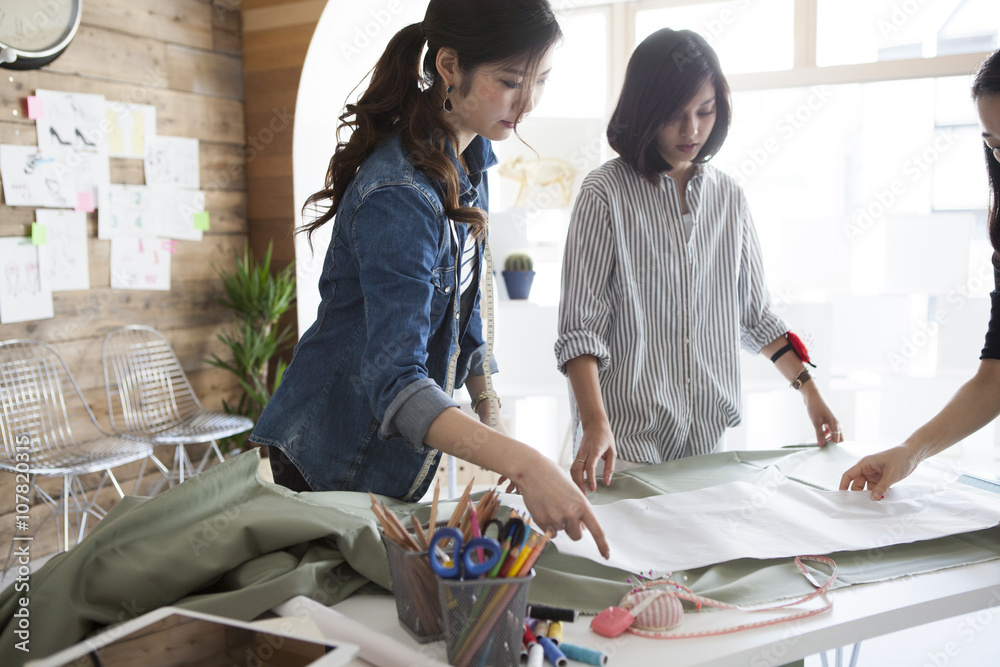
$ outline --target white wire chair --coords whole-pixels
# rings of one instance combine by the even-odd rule
[[[150,494],[155,494],[165,484],[182,483],[184,479],[202,471],[213,453],[221,460],[225,460],[216,440],[250,430],[254,422],[246,417],[206,411],[200,403],[171,345],[161,333],[151,327],[132,325],[116,328],[106,335],[102,352],[108,407],[113,430],[120,435],[151,440],[154,444],[175,446],[172,469]],[[185,445],[210,443],[198,465],[194,466]]]
[[[137,461],[142,461],[136,483],[136,491],[145,470],[146,460],[151,458],[164,474],[168,470],[152,456],[153,446],[151,442],[114,436],[101,429],[74,378],[58,352],[45,343],[29,340],[0,341],[0,434],[3,440],[3,457],[0,461],[0,469],[16,475],[16,485],[27,485],[30,491],[15,500],[15,532],[3,573],[5,579],[17,541],[32,540],[53,516],[63,516],[62,532],[57,530],[58,551],[62,552],[70,547],[70,514],[76,514],[78,525],[77,544],[84,537],[88,515],[100,520],[107,513],[96,501],[109,478],[121,498],[125,496],[111,469]],[[27,538],[19,533],[30,528],[29,497],[32,491],[45,502],[50,512]],[[38,477],[62,477],[62,492],[56,499],[37,484]],[[104,471],[97,489],[88,494],[79,476]]]

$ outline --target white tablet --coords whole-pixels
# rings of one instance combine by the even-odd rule
[[[311,637],[271,626],[263,627],[223,617],[171,607],[163,607],[106,630],[82,642],[43,659],[26,663],[30,667],[131,667],[138,665],[156,665],[160,667],[230,667],[237,665],[252,667],[336,667],[347,664],[360,650],[356,645]]]

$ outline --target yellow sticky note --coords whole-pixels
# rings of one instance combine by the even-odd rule
[[[47,243],[47,230],[45,226],[33,221],[31,228],[31,240],[33,245],[43,245]]]
[[[210,226],[210,221],[209,212],[204,211],[194,215],[194,227],[199,230],[208,231]]]

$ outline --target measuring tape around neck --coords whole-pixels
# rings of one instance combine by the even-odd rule
[[[492,382],[491,371],[494,337],[494,294],[493,265],[487,233],[484,239],[484,249],[483,253],[484,261],[482,286],[481,288],[486,307],[485,325],[486,349],[483,366],[487,395],[490,402],[490,426],[496,430],[498,426],[498,415],[492,404],[495,393]]]

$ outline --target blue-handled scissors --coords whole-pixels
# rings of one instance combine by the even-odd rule
[[[501,555],[501,546],[495,539],[484,537],[474,538],[463,544],[463,534],[457,528],[445,527],[437,530],[430,541],[428,556],[432,570],[441,577],[452,579],[476,579],[487,573],[499,562]],[[439,541],[452,540],[451,564],[447,564],[441,561],[437,554]],[[477,562],[473,559],[478,549],[482,549],[484,554],[488,551],[489,557],[482,562]]]

